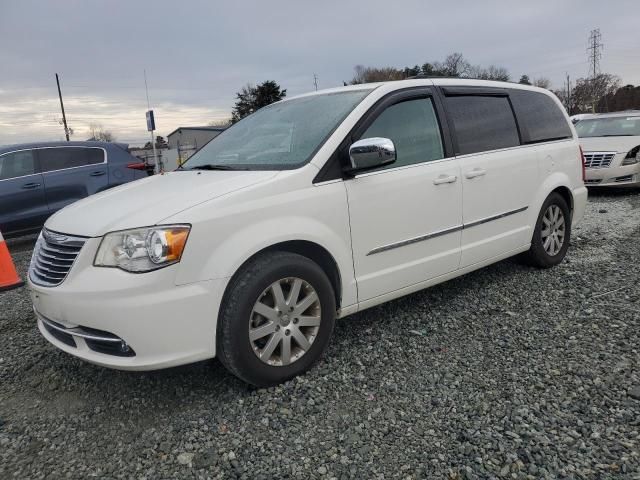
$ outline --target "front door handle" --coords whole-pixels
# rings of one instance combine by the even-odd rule
[[[433,184],[436,185],[446,184],[449,183],[453,183],[457,180],[457,176],[453,175],[440,175],[440,176],[433,180]]]
[[[39,183],[29,183],[25,184],[20,188],[25,189],[34,189],[39,187],[42,185]]]
[[[105,175],[105,172],[103,171],[95,171],[91,173],[90,172],[90,176],[95,177]]]
[[[483,176],[487,173],[485,169],[476,168],[464,174],[467,179],[472,179],[478,177]]]

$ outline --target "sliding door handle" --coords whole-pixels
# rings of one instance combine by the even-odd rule
[[[472,179],[478,177],[483,176],[487,173],[485,169],[476,168],[472,170],[465,173],[465,177],[468,179]]]
[[[457,176],[453,175],[440,175],[440,176],[433,180],[433,184],[436,185],[446,184],[449,183],[453,183],[457,180]]]

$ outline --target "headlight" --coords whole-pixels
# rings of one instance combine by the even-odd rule
[[[187,225],[170,225],[113,232],[104,236],[94,260],[94,266],[101,267],[116,267],[129,272],[146,272],[162,268],[180,261],[191,227]]]
[[[639,145],[630,150],[623,161],[621,165],[631,165],[640,162],[640,145]]]

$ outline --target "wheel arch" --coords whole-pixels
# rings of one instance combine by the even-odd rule
[[[341,309],[343,287],[342,282],[342,278],[338,264],[333,255],[324,247],[314,242],[307,240],[288,240],[269,245],[254,253],[241,264],[236,270],[227,285],[223,297],[225,298],[229,289],[233,282],[233,278],[238,274],[246,264],[258,257],[268,252],[281,251],[298,254],[311,260],[322,268],[332,285],[335,297],[337,310]]]
[[[555,192],[560,194],[564,199],[569,207],[570,212],[572,213],[574,208],[574,204],[573,195],[571,191],[568,187],[562,185],[557,187],[549,193],[550,194]]]

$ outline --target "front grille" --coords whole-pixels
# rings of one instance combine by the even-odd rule
[[[584,152],[585,163],[585,167],[590,169],[605,168],[609,167],[616,153],[614,152]]]
[[[633,175],[628,175],[624,176],[616,177],[615,180],[616,183],[621,182],[625,182],[632,181],[633,179]]]
[[[70,270],[75,260],[86,240],[86,238],[61,234],[43,229],[34,249],[29,271],[29,275],[32,282],[39,285],[49,287],[57,286],[63,282]]]

